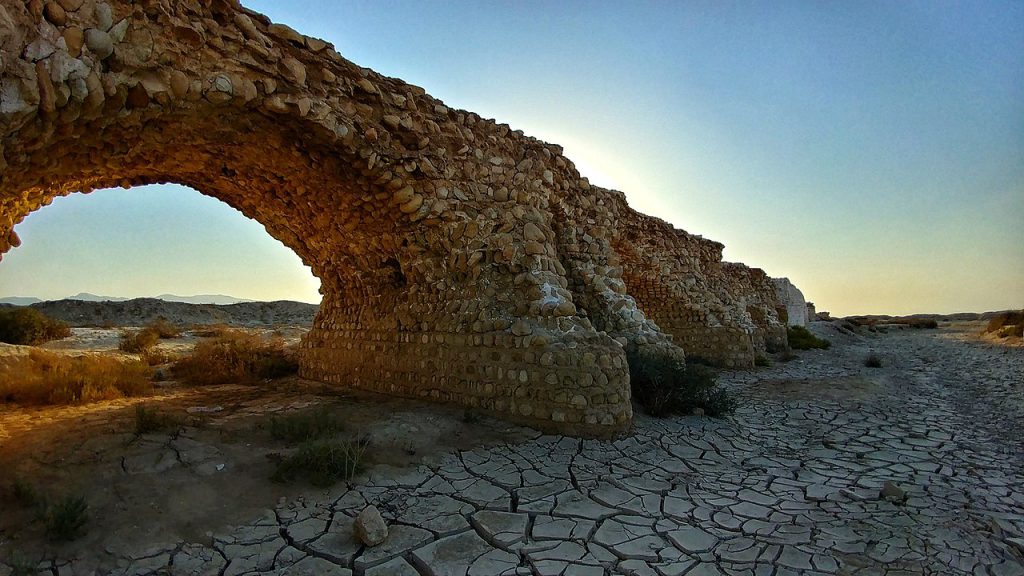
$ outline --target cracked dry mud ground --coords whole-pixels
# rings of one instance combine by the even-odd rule
[[[171,543],[121,553],[102,574],[202,574],[525,575],[886,574],[968,574],[997,576],[1024,574],[1024,350],[967,341],[948,329],[860,338],[832,332],[833,350],[802,353],[799,360],[749,372],[725,372],[720,379],[743,397],[742,408],[728,421],[691,417],[657,420],[638,416],[634,433],[613,443],[542,435],[532,440],[450,453],[438,465],[371,475],[321,494],[281,502],[251,523],[224,532],[203,543]],[[368,503],[377,504],[392,529],[386,544],[366,550],[352,540],[352,519]],[[53,574],[80,574],[76,561],[47,564]],[[888,480],[906,492],[903,498],[880,498],[880,488]],[[881,355],[885,367],[873,370],[862,365],[870,349]]]

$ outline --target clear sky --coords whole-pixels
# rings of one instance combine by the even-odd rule
[[[592,182],[623,190],[634,207],[726,244],[725,256],[791,279],[811,301],[835,314],[977,311],[1024,307],[1024,2],[665,2],[295,1],[247,0],[246,5],[307,34],[330,40],[351,61],[423,87],[452,106],[468,109],[559,145]],[[58,297],[80,291],[129,296],[163,293],[226,293],[243,298],[317,300],[317,282],[292,253],[229,207],[185,189],[162,187],[73,195],[35,213],[17,228],[25,243],[0,262],[0,295]]]

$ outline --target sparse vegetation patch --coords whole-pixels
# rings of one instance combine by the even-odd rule
[[[791,348],[798,350],[823,349],[829,349],[831,345],[830,341],[825,339],[819,338],[804,327],[800,326],[790,326],[787,331],[788,340]]]
[[[37,562],[33,562],[16,554],[12,554],[7,561],[10,569],[10,576],[36,576],[39,572],[37,568],[39,563]]]
[[[182,329],[172,324],[163,318],[159,318],[143,328],[136,330],[123,330],[120,335],[119,349],[126,352],[147,355],[147,360],[150,365],[158,364],[163,362],[153,360],[158,360],[167,356],[158,354],[154,349],[161,339],[168,339],[179,338],[182,334]]]
[[[65,323],[48,317],[33,308],[15,308],[11,309],[0,309],[0,342],[19,345],[38,345],[46,342],[65,338],[71,335],[71,330]]]
[[[0,365],[0,402],[27,405],[70,404],[87,403],[112,399],[145,395],[151,392],[152,384],[149,378],[149,367],[141,362],[96,355],[86,355],[74,357],[41,350],[31,350],[27,355],[9,358]]]
[[[86,525],[89,519],[88,512],[88,506],[84,498],[79,496],[66,496],[49,508],[46,517],[46,533],[51,540],[58,541],[69,541],[74,540],[84,534]]]
[[[1019,337],[1024,337],[1024,310],[1019,311],[1012,311],[999,313],[991,318],[985,330],[986,333],[994,333],[1000,338]]]
[[[20,478],[16,478],[13,482],[11,488],[11,493],[15,501],[20,505],[24,507],[34,507],[45,503],[45,499],[34,485]]]
[[[160,317],[147,325],[146,329],[156,333],[160,339],[173,339],[181,337],[183,331],[181,327],[172,324],[164,318]]]
[[[284,377],[296,373],[298,369],[297,359],[293,351],[285,347],[283,340],[276,338],[265,339],[241,330],[225,330],[219,336],[197,342],[191,355],[180,360],[173,366],[173,371],[178,377],[196,384],[215,384],[252,381]]]
[[[172,416],[140,404],[136,406],[135,431],[136,436],[160,431],[175,426],[179,423],[178,419]]]
[[[22,508],[35,510],[35,515],[32,522],[40,522],[44,524],[47,537],[53,541],[70,541],[76,539],[85,533],[85,528],[89,520],[87,500],[81,496],[66,496],[51,504],[49,498],[38,490],[34,485],[21,479],[15,479],[11,486],[11,493],[13,501]]]
[[[706,415],[716,417],[723,416],[735,410],[737,402],[728,391],[717,386],[715,372],[711,368],[698,364],[688,364],[655,349],[641,348],[630,354],[629,361],[632,395],[648,414],[659,417],[680,414],[690,414],[694,408],[701,408]]]
[[[325,407],[318,407],[314,409],[278,416],[272,416],[270,422],[270,434],[275,439],[290,442],[300,442],[318,439],[333,435],[343,430],[343,423]]]
[[[865,361],[865,366],[871,368],[882,368],[882,363],[881,359],[876,353],[872,352],[868,356]]]
[[[119,349],[125,352],[132,353],[145,353],[151,350],[159,341],[160,337],[157,331],[148,328],[144,328],[139,330],[122,330],[120,336]]]
[[[368,444],[365,439],[355,439],[353,440],[311,440],[303,442],[294,453],[289,456],[279,458],[272,479],[278,482],[290,482],[301,478],[318,487],[328,487],[339,481],[350,479],[362,470],[364,466],[363,458]]]

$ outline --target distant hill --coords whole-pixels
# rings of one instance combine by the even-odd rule
[[[172,294],[162,294],[154,298],[170,302],[178,302],[194,304],[208,304],[225,305],[241,303],[256,302],[255,300],[235,298],[231,296],[218,294],[214,295],[206,295],[180,296]]]
[[[129,300],[129,298],[120,297],[102,296],[97,295],[85,292],[80,293],[69,297],[65,300],[73,300],[91,302],[121,302]]]
[[[181,296],[173,294],[162,294],[153,298],[170,302],[178,302],[196,304],[213,304],[222,305],[249,302],[254,302],[254,300],[237,298],[230,296],[218,294],[209,294],[189,296]],[[83,292],[69,297],[65,300],[75,300],[89,302],[122,302],[131,300],[134,298],[107,296],[101,296],[85,292]],[[41,300],[35,299],[31,304]]]
[[[994,311],[979,313],[926,314],[925,313],[902,316],[880,315],[857,315],[844,317],[843,319],[871,323],[879,322],[886,323],[899,323],[900,321],[911,320],[959,321],[967,321],[988,320],[998,315],[1014,311]]]
[[[140,298],[120,301],[93,301],[70,299],[34,303],[30,306],[49,316],[63,321],[74,327],[119,326],[142,326],[162,317],[171,323],[185,326],[219,324],[242,326],[311,325],[319,305],[290,301],[262,302],[242,302],[230,304],[196,304],[168,301],[152,298]]]
[[[16,306],[27,306],[42,301],[38,298],[32,297],[5,297],[0,299],[0,304],[6,304]]]

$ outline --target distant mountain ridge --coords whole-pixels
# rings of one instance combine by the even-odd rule
[[[0,299],[0,304],[7,304],[17,306],[28,306],[42,301],[41,299],[33,297],[5,297]]]
[[[180,296],[172,294],[164,294],[154,297],[157,299],[172,302],[178,302],[194,304],[212,304],[221,305],[256,302],[257,300],[237,298],[229,295],[213,294],[208,294],[189,296]]]
[[[181,296],[173,294],[162,294],[151,298],[168,302],[178,302],[192,304],[204,304],[225,305],[256,302],[256,300],[238,298],[231,296],[219,294],[207,294],[188,296]],[[74,300],[88,302],[126,302],[137,298],[94,295],[93,293],[82,292],[63,299],[49,301]],[[45,301],[35,297],[5,297],[0,299],[0,304],[9,304],[17,306],[27,306]]]
[[[102,327],[143,326],[161,318],[180,326],[220,324],[240,326],[269,326],[288,325],[311,326],[319,305],[290,301],[260,302],[239,302],[231,304],[197,304],[169,301],[152,298],[139,298],[122,301],[87,301],[78,299],[38,302],[29,306],[48,316],[63,321],[73,327]]]

